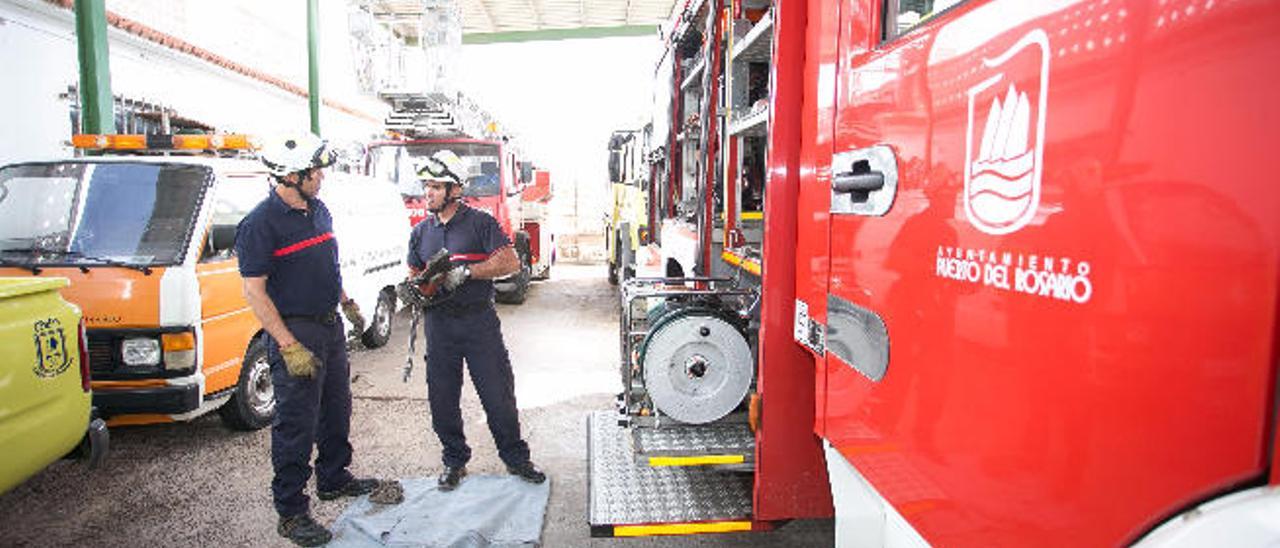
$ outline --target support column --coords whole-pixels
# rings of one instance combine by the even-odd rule
[[[320,112],[321,98],[320,94],[318,48],[319,30],[318,0],[307,0],[307,36],[309,75],[309,99],[311,132],[317,136],[321,136],[320,123]]]
[[[111,89],[107,29],[104,0],[75,0],[74,6],[80,74],[79,79],[79,91],[81,102],[81,132],[91,134],[115,133],[112,90]]]

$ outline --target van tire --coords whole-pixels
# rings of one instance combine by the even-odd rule
[[[275,401],[270,366],[267,357],[267,346],[266,335],[256,337],[247,350],[240,372],[240,376],[230,400],[218,410],[225,425],[233,430],[250,431],[258,430],[271,424],[275,411]]]
[[[618,285],[619,281],[619,274],[621,262],[620,257],[621,248],[618,239],[614,238],[614,243],[612,256],[605,261],[608,269],[608,281],[610,285]]]
[[[391,289],[383,289],[379,294],[378,300],[372,317],[370,326],[361,336],[362,343],[368,348],[378,348],[386,345],[392,332],[396,302],[396,298]]]

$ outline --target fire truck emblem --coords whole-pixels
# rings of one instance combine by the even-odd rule
[[[36,349],[36,363],[34,371],[37,376],[45,378],[54,377],[61,374],[67,370],[70,364],[70,357],[67,353],[65,331],[60,321],[56,318],[50,318],[46,320],[37,320],[34,324],[34,341]]]
[[[1044,31],[1036,29],[1024,36],[1005,52],[995,58],[982,60],[984,68],[996,72],[968,91],[968,116],[964,200],[966,217],[978,230],[989,234],[1000,235],[1015,232],[1030,222],[1035,215],[1040,201],[1050,53],[1048,37]],[[990,105],[980,135],[975,124],[976,105]]]

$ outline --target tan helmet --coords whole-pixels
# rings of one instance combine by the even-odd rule
[[[464,188],[467,181],[465,164],[452,150],[441,150],[429,156],[420,158],[417,163],[415,171],[419,180],[423,182],[434,181],[441,181],[457,185]]]
[[[263,149],[260,155],[261,159],[272,175],[281,178],[293,173],[330,166],[334,164],[337,158],[336,152],[329,148],[324,140],[310,133],[304,133],[279,138],[269,142]]]

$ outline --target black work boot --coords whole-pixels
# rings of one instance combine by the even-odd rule
[[[325,491],[318,491],[317,496],[322,500],[333,500],[342,497],[354,497],[364,495],[373,491],[379,484],[379,480],[366,478],[362,479],[353,478],[341,487],[335,490]]]
[[[451,491],[457,488],[462,480],[468,474],[464,465],[457,467],[446,467],[444,471],[438,478],[438,488],[442,491]]]
[[[307,513],[293,516],[280,518],[277,529],[279,535],[286,538],[300,546],[309,547],[321,546],[329,542],[332,538],[332,534],[313,520]]]
[[[535,467],[532,462],[528,461],[516,466],[507,466],[507,469],[510,474],[514,475],[527,482],[535,484],[542,484],[546,479],[546,475]]]

